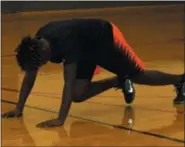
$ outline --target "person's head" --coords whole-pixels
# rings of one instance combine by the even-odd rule
[[[18,46],[15,51],[16,53],[16,59],[18,64],[21,68],[21,69],[25,71],[26,70],[38,69],[38,68],[47,63],[47,62],[50,58],[51,54],[50,50],[50,46],[49,44],[44,38],[40,37],[36,37],[32,38],[31,36],[27,36],[23,38],[21,42]]]

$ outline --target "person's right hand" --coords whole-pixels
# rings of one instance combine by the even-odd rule
[[[21,117],[22,116],[22,112],[16,109],[14,110],[12,110],[8,112],[6,112],[2,114],[1,115],[2,118],[8,118],[17,117]]]

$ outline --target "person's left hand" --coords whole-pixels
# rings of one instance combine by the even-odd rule
[[[63,122],[61,120],[57,119],[51,119],[53,120],[48,120],[40,123],[36,125],[38,126],[36,127],[42,128],[55,127],[64,125],[63,124]]]

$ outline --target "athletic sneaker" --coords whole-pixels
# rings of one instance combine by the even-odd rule
[[[135,97],[135,89],[133,84],[131,80],[127,78],[124,78],[124,80],[118,79],[119,83],[117,87],[119,90],[121,88],[124,95],[125,100],[127,104],[130,104],[134,101]]]
[[[185,82],[177,84],[173,85],[175,86],[176,93],[177,95],[175,99],[173,100],[174,104],[184,104],[185,102]]]

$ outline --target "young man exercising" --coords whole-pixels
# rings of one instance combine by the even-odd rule
[[[143,63],[128,44],[119,30],[115,25],[108,21],[96,19],[73,19],[71,20],[59,21],[51,22],[39,29],[35,36],[33,38],[29,36],[22,39],[16,50],[16,58],[21,69],[25,71],[25,75],[20,92],[19,100],[16,109],[12,111],[3,114],[2,117],[18,117],[22,115],[25,103],[35,82],[36,76],[40,67],[50,61],[54,63],[63,63],[64,67],[64,86],[61,106],[59,112],[58,118],[46,121],[37,125],[40,127],[51,127],[63,125],[67,116],[72,102],[82,102],[102,92],[111,88],[122,88],[127,103],[131,103],[134,98],[134,88],[131,82],[138,84],[153,86],[174,85],[177,91],[177,96],[174,100],[174,103],[179,104],[184,103],[185,99],[185,74],[179,75],[165,73],[158,71],[145,69]],[[91,82],[96,66],[100,66],[116,75],[116,76],[95,82]]]

